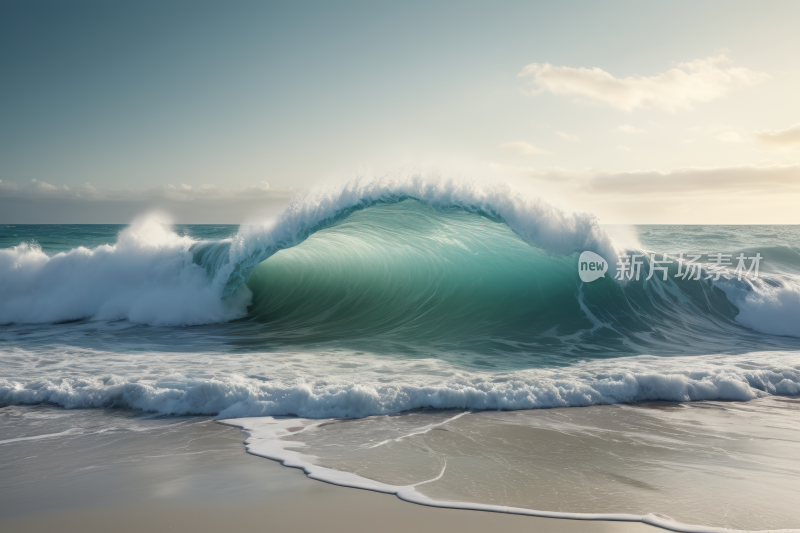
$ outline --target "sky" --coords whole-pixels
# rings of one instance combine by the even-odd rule
[[[238,223],[249,217],[277,212],[300,189],[368,173],[381,174],[414,165],[457,177],[510,181],[567,209],[594,212],[603,223],[800,223],[800,39],[798,2],[449,2],[298,2],[174,0],[3,0],[0,13],[0,223],[123,223],[153,206],[171,212],[178,223]]]

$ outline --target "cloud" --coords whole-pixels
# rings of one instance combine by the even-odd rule
[[[595,213],[604,224],[800,224],[800,214],[795,206],[800,205],[800,165],[764,164],[705,168],[691,167],[668,170],[639,170],[624,172],[611,172],[586,169],[579,171],[566,171],[562,169],[550,169],[518,173],[527,179],[534,191],[546,191],[550,198],[558,198],[566,209]]]
[[[800,122],[782,130],[766,130],[755,133],[756,140],[762,144],[774,148],[800,148]]]
[[[518,155],[547,154],[552,154],[552,152],[541,149],[522,141],[516,141],[502,144],[497,147],[503,150]]]
[[[531,94],[539,94],[546,91],[556,94],[572,94],[593,101],[605,103],[621,110],[630,111],[640,108],[658,108],[673,113],[680,109],[690,109],[694,103],[708,102],[720,97],[733,89],[760,83],[770,78],[769,74],[756,72],[745,68],[731,66],[731,61],[723,55],[678,64],[676,68],[649,77],[634,75],[624,78],[618,78],[599,68],[578,68],[532,63],[523,68],[517,77],[530,78],[533,87]]]
[[[170,184],[143,191],[96,189],[88,183],[76,188],[60,187],[36,180],[21,184],[3,180],[0,184],[0,223],[126,223],[144,211],[158,209],[171,213],[177,222],[193,223],[239,223],[248,218],[277,211],[287,204],[289,199],[295,192],[291,189],[272,189],[267,182],[239,189],[231,189],[211,184],[192,186],[185,184],[174,185]]]
[[[623,145],[619,145],[617,148],[621,150],[630,152],[632,151],[631,148],[628,147]]]
[[[580,142],[580,138],[578,136],[574,135],[570,135],[563,132],[556,132],[556,135],[564,140],[565,140],[569,142]]]
[[[489,162],[488,164],[490,168],[508,173],[519,174],[527,176],[529,175],[536,174],[537,170],[533,167],[523,167],[498,163]],[[541,179],[549,179],[542,174]]]
[[[647,131],[642,129],[637,128],[633,126],[625,124],[626,125],[620,125],[617,129],[623,132],[631,134],[642,134],[647,133]]]
[[[538,168],[492,165],[493,175],[526,188],[531,194],[545,197],[550,202],[568,211],[581,211],[595,214],[603,224],[800,224],[800,164],[784,165],[770,162],[757,165],[706,167],[690,167],[661,170],[606,171],[589,168],[568,170],[556,167]],[[629,157],[620,157],[621,162]]]
[[[725,142],[736,143],[740,143],[745,141],[737,132],[731,131],[727,131],[715,136],[716,139]]]
[[[745,166],[706,168],[685,168],[664,172],[655,170],[612,173],[598,173],[588,178],[588,183],[584,182],[593,194],[612,195],[659,195],[668,194],[689,195],[701,192],[730,192],[749,193],[761,191],[771,193],[777,193],[789,191],[800,193],[800,165],[769,165],[767,166]]]

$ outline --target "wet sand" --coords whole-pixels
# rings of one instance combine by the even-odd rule
[[[0,531],[62,532],[127,531],[167,531],[206,532],[235,530],[389,532],[455,530],[461,532],[507,531],[602,532],[630,533],[662,530],[638,523],[561,520],[483,512],[434,508],[403,502],[394,496],[335,486],[307,478],[302,472],[246,453],[243,444],[245,435],[235,428],[223,426],[207,418],[147,419],[109,410],[66,411],[50,407],[11,407],[0,408]]]
[[[246,531],[295,532],[299,531],[384,532],[394,533],[435,531],[484,532],[488,531],[521,532],[541,531],[562,533],[597,532],[631,533],[663,530],[636,523],[604,522],[587,522],[529,517],[477,511],[440,509],[403,502],[393,496],[354,489],[349,489],[307,480],[308,484],[318,484],[299,490],[289,490],[277,498],[246,504],[190,504],[121,504],[114,508],[92,509],[79,509],[0,522],[0,529],[5,531],[52,532],[102,532],[109,531],[130,532],[153,531],[197,532]]]
[[[307,462],[315,478],[360,487],[364,478],[397,489],[408,486],[430,500],[513,507],[547,513],[653,515],[692,526],[691,531],[711,527],[751,531],[797,529],[800,504],[800,398],[767,397],[746,402],[703,402],[612,405],[500,412],[418,411],[389,416],[327,421],[246,418],[227,421],[251,431],[248,447],[252,453]],[[307,426],[274,439],[276,426],[301,423]],[[357,479],[343,477],[337,473],[357,474]],[[292,455],[286,455],[274,446],[279,445]]]

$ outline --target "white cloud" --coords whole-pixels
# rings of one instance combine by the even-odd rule
[[[800,148],[800,122],[782,130],[766,130],[755,133],[756,139],[759,143],[775,148]]]
[[[604,224],[800,224],[800,213],[795,206],[800,205],[800,164],[783,165],[771,162],[761,164],[718,167],[687,167],[668,170],[636,170],[624,172],[603,171],[595,169],[569,170],[551,167],[544,169],[521,168],[497,169],[507,171],[510,180],[512,172],[527,182],[534,194],[543,195],[564,209],[591,212]]]
[[[533,167],[522,167],[511,165],[490,162],[488,164],[490,168],[508,173],[519,174],[528,176],[537,172],[537,170]]]
[[[756,166],[747,166],[704,168],[685,168],[664,172],[654,170],[611,173],[598,173],[590,177],[588,182],[589,188],[594,194],[627,195],[639,195],[672,193],[681,195],[694,194],[702,191],[717,192],[748,192],[763,191],[778,194],[789,190],[800,194],[800,165],[778,165]]]
[[[631,134],[643,134],[648,132],[644,129],[640,129],[630,125],[624,124],[626,125],[620,125],[617,129],[623,132]]]
[[[252,186],[239,189],[230,189],[211,184],[204,184],[198,187],[185,184],[175,185],[169,184],[142,191],[118,190],[97,190],[88,182],[79,187],[72,189],[66,186],[60,187],[34,179],[27,184],[20,184],[13,182],[0,180],[0,190],[10,195],[21,198],[57,197],[64,200],[75,199],[112,201],[151,200],[163,199],[184,201],[205,200],[245,200],[282,196],[289,197],[292,193],[292,189],[272,189],[265,180]]]
[[[743,67],[730,66],[731,62],[723,55],[678,64],[678,67],[649,77],[635,75],[620,79],[599,68],[578,68],[532,63],[523,68],[518,77],[530,78],[533,86],[532,95],[547,91],[555,94],[572,94],[610,105],[621,110],[630,111],[639,108],[659,108],[669,112],[690,108],[694,103],[711,101],[722,96],[732,89],[762,82],[770,78],[768,74],[755,72]]]
[[[580,138],[579,137],[575,135],[571,135],[563,132],[556,132],[556,135],[564,140],[571,142],[580,142]]]
[[[740,135],[736,132],[732,131],[727,131],[715,136],[716,139],[725,142],[736,143],[740,143],[744,141]]]
[[[518,155],[547,154],[552,154],[552,152],[538,148],[526,142],[519,141],[501,144],[497,147],[503,150]]]
[[[561,198],[573,209],[588,211],[596,214],[603,223],[734,224],[799,224],[800,218],[796,205],[800,205],[800,164],[786,165],[768,163],[761,165],[748,165],[704,168],[690,167],[667,170],[639,170],[624,172],[607,172],[588,169],[570,172],[550,169],[531,172],[524,175],[533,182],[534,190],[545,190],[556,197]]]
[[[630,152],[632,151],[631,148],[628,147],[623,145],[619,145],[617,148],[621,150]]]
[[[62,190],[68,191],[69,189],[66,185],[61,188],[44,182],[39,181],[35,179],[31,179],[31,185],[40,191],[44,191],[51,192],[55,191]]]
[[[142,191],[96,189],[88,183],[76,188],[60,187],[37,180],[32,180],[26,184],[4,181],[0,182],[0,219],[5,223],[24,223],[29,221],[35,223],[99,223],[125,222],[144,211],[156,208],[175,214],[179,222],[217,223],[239,223],[247,218],[268,211],[272,212],[285,205],[294,193],[293,189],[272,189],[266,181],[250,187],[231,189],[210,184],[205,184],[198,187],[185,184],[176,185],[170,184]]]

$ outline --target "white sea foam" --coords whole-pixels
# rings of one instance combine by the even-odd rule
[[[49,257],[36,245],[24,244],[8,249],[0,249],[0,324],[17,323],[46,323],[88,318],[99,320],[114,320],[127,319],[133,322],[163,325],[189,325],[221,322],[244,316],[250,295],[245,287],[233,298],[223,301],[220,297],[221,289],[208,282],[205,271],[193,262],[189,248],[195,241],[171,232],[165,219],[155,214],[138,219],[120,234],[116,244],[89,249],[81,247]]]
[[[757,331],[775,335],[784,335],[800,337],[800,286],[789,279],[785,278],[780,286],[772,286],[762,283],[752,290],[745,290],[731,284],[723,283],[717,284],[726,294],[728,298],[739,310],[736,320],[743,325]]]
[[[28,404],[49,403],[71,408],[117,406],[164,414],[194,414],[217,415],[221,418],[288,415],[316,418],[342,418],[389,414],[422,407],[485,410],[509,410],[639,402],[652,400],[683,401],[720,399],[745,401],[769,395],[791,395],[800,392],[800,365],[795,352],[663,358],[644,356],[582,362],[574,367],[532,369],[509,372],[466,372],[438,359],[399,361],[361,354],[338,352],[328,359],[314,354],[258,354],[248,358],[219,354],[126,354],[118,368],[106,363],[101,374],[74,377],[77,367],[72,363],[69,372],[40,369],[33,379],[10,378],[0,379],[0,404]],[[245,373],[256,365],[270,367],[270,381],[253,378]],[[85,361],[121,359],[112,354],[80,354]],[[33,356],[16,351],[9,361]],[[214,360],[220,371],[208,378]],[[342,367],[343,356],[350,365]]]

